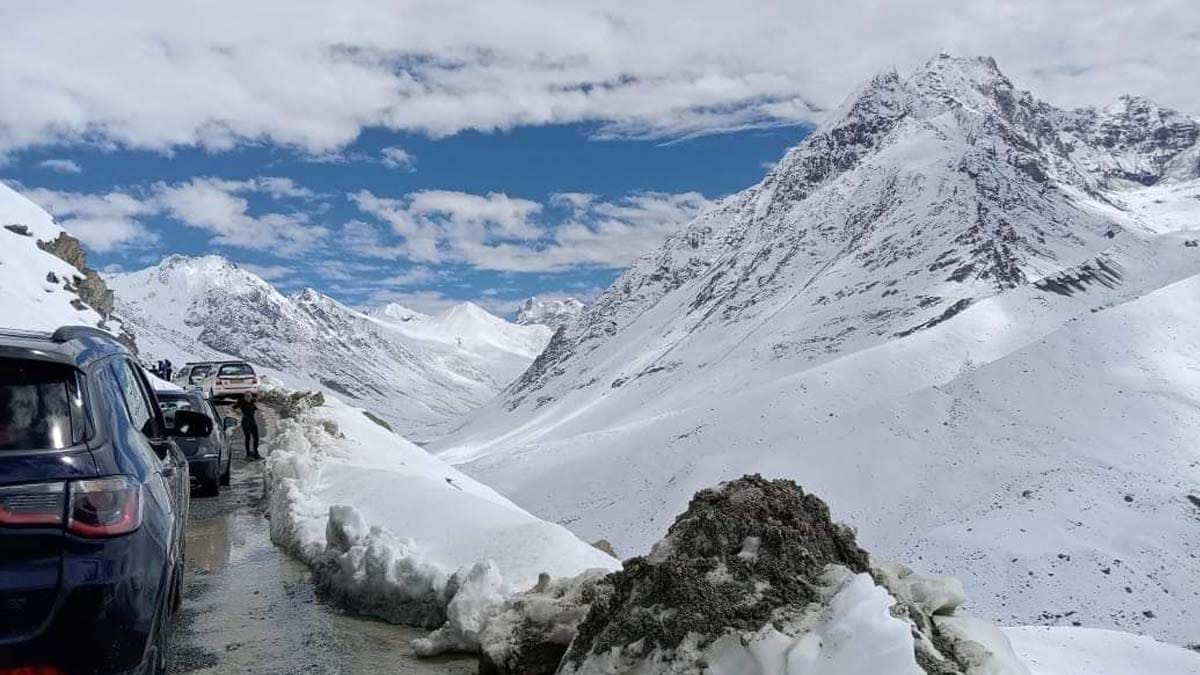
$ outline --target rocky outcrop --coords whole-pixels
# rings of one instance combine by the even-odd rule
[[[60,232],[54,240],[36,242],[38,247],[64,261],[80,272],[70,279],[46,278],[53,283],[61,283],[64,289],[78,296],[78,302],[95,310],[103,318],[100,327],[115,332],[118,339],[136,354],[137,350],[136,341],[133,335],[129,333],[121,323],[113,320],[114,294],[99,273],[88,266],[86,253],[78,239],[64,232]]]
[[[81,300],[107,319],[112,313],[114,304],[114,295],[97,272],[88,266],[86,255],[79,240],[64,232],[52,241],[39,241],[38,245],[41,249],[51,253],[80,271],[80,275],[66,282],[68,289],[78,294]]]

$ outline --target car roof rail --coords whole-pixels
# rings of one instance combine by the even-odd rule
[[[85,338],[98,338],[112,341],[116,338],[110,333],[98,328],[82,325],[67,325],[60,327],[54,331],[50,338],[52,342],[58,343],[62,343]]]

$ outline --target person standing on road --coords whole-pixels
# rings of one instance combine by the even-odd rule
[[[262,459],[258,449],[259,443],[259,432],[256,417],[257,408],[254,394],[250,394],[241,398],[235,405],[235,409],[241,413],[241,424],[245,437],[245,444],[246,458],[255,460]]]
[[[171,381],[173,370],[173,365],[169,359],[164,361],[164,372],[163,379],[167,381]]]

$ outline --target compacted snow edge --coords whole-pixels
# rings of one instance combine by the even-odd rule
[[[568,578],[589,569],[617,570],[621,563],[557,525],[536,518],[502,496],[429,455],[424,450],[371,421],[362,411],[327,396],[324,403],[284,418],[267,444],[269,452],[265,473],[272,540],[313,567],[315,583],[336,600],[361,613],[395,622],[441,629],[417,646],[425,653],[477,649],[479,627],[509,596],[533,588],[541,574]]]

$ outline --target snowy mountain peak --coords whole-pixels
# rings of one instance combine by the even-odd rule
[[[548,329],[514,326],[470,303],[453,307],[437,317],[423,316],[395,304],[365,315],[310,287],[286,297],[262,278],[218,256],[171,256],[155,267],[111,278],[118,293],[118,314],[135,326],[152,356],[181,361],[185,358],[242,358],[274,372],[295,386],[322,387],[368,406],[404,434],[424,441],[460,414],[486,401],[524,370],[549,339]]]
[[[385,320],[404,323],[412,321],[420,321],[428,318],[428,316],[397,303],[389,303],[383,306],[373,309],[368,312],[369,315]]]
[[[544,325],[555,329],[573,319],[581,313],[586,305],[572,296],[560,299],[542,300],[535,296],[524,301],[518,309],[515,316],[515,323],[522,325]]]

